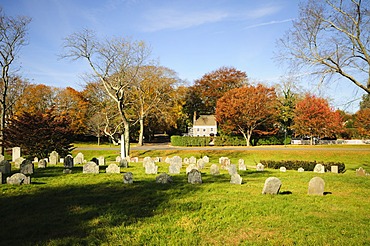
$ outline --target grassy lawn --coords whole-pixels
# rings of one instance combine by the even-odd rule
[[[121,168],[121,174],[105,174],[105,167],[100,168],[100,174],[82,174],[82,165],[74,166],[72,174],[63,174],[61,165],[36,170],[32,180],[33,184],[20,186],[0,185],[0,212],[3,224],[0,235],[0,244],[5,245],[370,245],[370,177],[357,177],[354,170],[361,166],[370,172],[370,148],[366,146],[360,150],[337,147],[329,151],[323,150],[312,151],[310,146],[306,150],[290,148],[284,150],[269,150],[262,148],[249,148],[243,151],[237,150],[200,150],[133,151],[131,156],[146,157],[166,156],[199,157],[206,155],[210,156],[210,162],[202,172],[203,185],[188,185],[184,166],[181,174],[173,176],[174,183],[167,185],[155,184],[155,175],[146,175],[141,163],[131,163],[129,168]],[[346,163],[347,171],[343,174],[315,174],[311,172],[299,173],[290,169],[285,174],[273,169],[268,169],[263,172],[256,172],[253,166],[262,159],[283,160],[289,159],[294,160],[338,161]],[[209,175],[210,164],[217,163],[220,156],[228,156],[234,164],[242,157],[248,166],[248,171],[238,171],[243,178],[243,185],[232,185],[227,171],[222,170],[219,176]],[[311,178],[320,175],[325,181],[326,196],[307,196],[308,183]],[[265,179],[273,176],[279,178],[283,183],[280,195],[261,195]],[[112,162],[119,153],[115,150],[87,150],[82,152],[87,160],[102,155]],[[134,184],[124,184],[122,173],[130,171],[134,173]],[[158,163],[160,172],[168,172],[168,164]]]

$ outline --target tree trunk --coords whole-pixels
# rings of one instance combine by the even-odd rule
[[[144,129],[144,120],[143,116],[141,116],[139,122],[140,122],[140,126],[139,139],[138,145],[141,146],[143,146]]]
[[[128,157],[130,152],[130,134],[129,129],[130,131],[130,126],[128,122],[127,121],[124,125],[124,141],[125,157]]]
[[[242,134],[245,140],[246,140],[247,146],[250,146],[250,142],[251,134],[252,131],[251,130],[247,130],[247,133],[245,133],[240,127],[239,130]]]
[[[1,108],[0,125],[0,149],[1,155],[3,155],[5,154],[4,141],[4,132],[6,116],[6,105],[5,101],[6,97],[6,93],[4,96],[3,94],[3,100],[1,104]]]

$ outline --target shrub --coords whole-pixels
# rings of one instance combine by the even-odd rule
[[[210,137],[199,137],[181,136],[171,136],[171,145],[176,146],[208,146],[210,142]]]
[[[315,165],[319,163],[323,165],[327,171],[331,171],[331,166],[338,166],[338,172],[340,173],[344,173],[345,171],[345,164],[343,163],[337,162],[339,163],[331,162],[325,163],[321,162],[311,161],[288,160],[284,161],[284,160],[279,161],[267,160],[261,160],[260,162],[267,168],[279,169],[280,167],[284,167],[288,170],[296,170],[301,167],[302,168],[306,171],[313,171],[315,166]]]

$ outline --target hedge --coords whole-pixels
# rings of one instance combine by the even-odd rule
[[[181,136],[177,136],[173,135],[175,136],[171,136],[171,145],[174,146],[208,146],[210,141],[210,137],[199,137]]]
[[[344,173],[345,171],[345,164],[340,162],[336,163],[332,162],[324,163],[325,162],[307,161],[291,160],[283,161],[285,160],[280,161],[266,160],[261,160],[260,162],[267,168],[279,169],[280,167],[284,167],[288,170],[297,170],[298,168],[302,168],[306,171],[313,171],[316,164],[320,163],[324,166],[326,171],[330,171],[331,170],[331,166],[338,166],[338,172],[340,173]]]

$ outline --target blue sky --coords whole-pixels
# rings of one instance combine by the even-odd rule
[[[101,38],[128,37],[137,40],[145,40],[153,49],[153,58],[158,58],[160,64],[176,71],[181,79],[186,80],[191,84],[195,79],[222,66],[232,66],[247,73],[250,79],[270,84],[279,83],[285,71],[272,60],[276,49],[276,40],[283,35],[292,25],[292,20],[298,16],[298,0],[265,0],[261,1],[249,0],[105,0],[0,0],[0,4],[6,14],[11,16],[24,15],[31,17],[32,21],[29,27],[29,44],[22,49],[18,59],[22,76],[34,83],[62,87],[70,86],[80,90],[84,81],[81,75],[91,72],[85,61],[72,62],[58,59],[58,55],[62,53],[63,38],[84,28],[93,29]],[[332,106],[339,107],[345,102],[360,96],[355,87],[347,84],[345,89],[337,85],[325,90],[324,96],[337,99],[332,101]],[[312,91],[310,83],[302,83],[303,87]],[[346,110],[353,111],[352,107]]]

